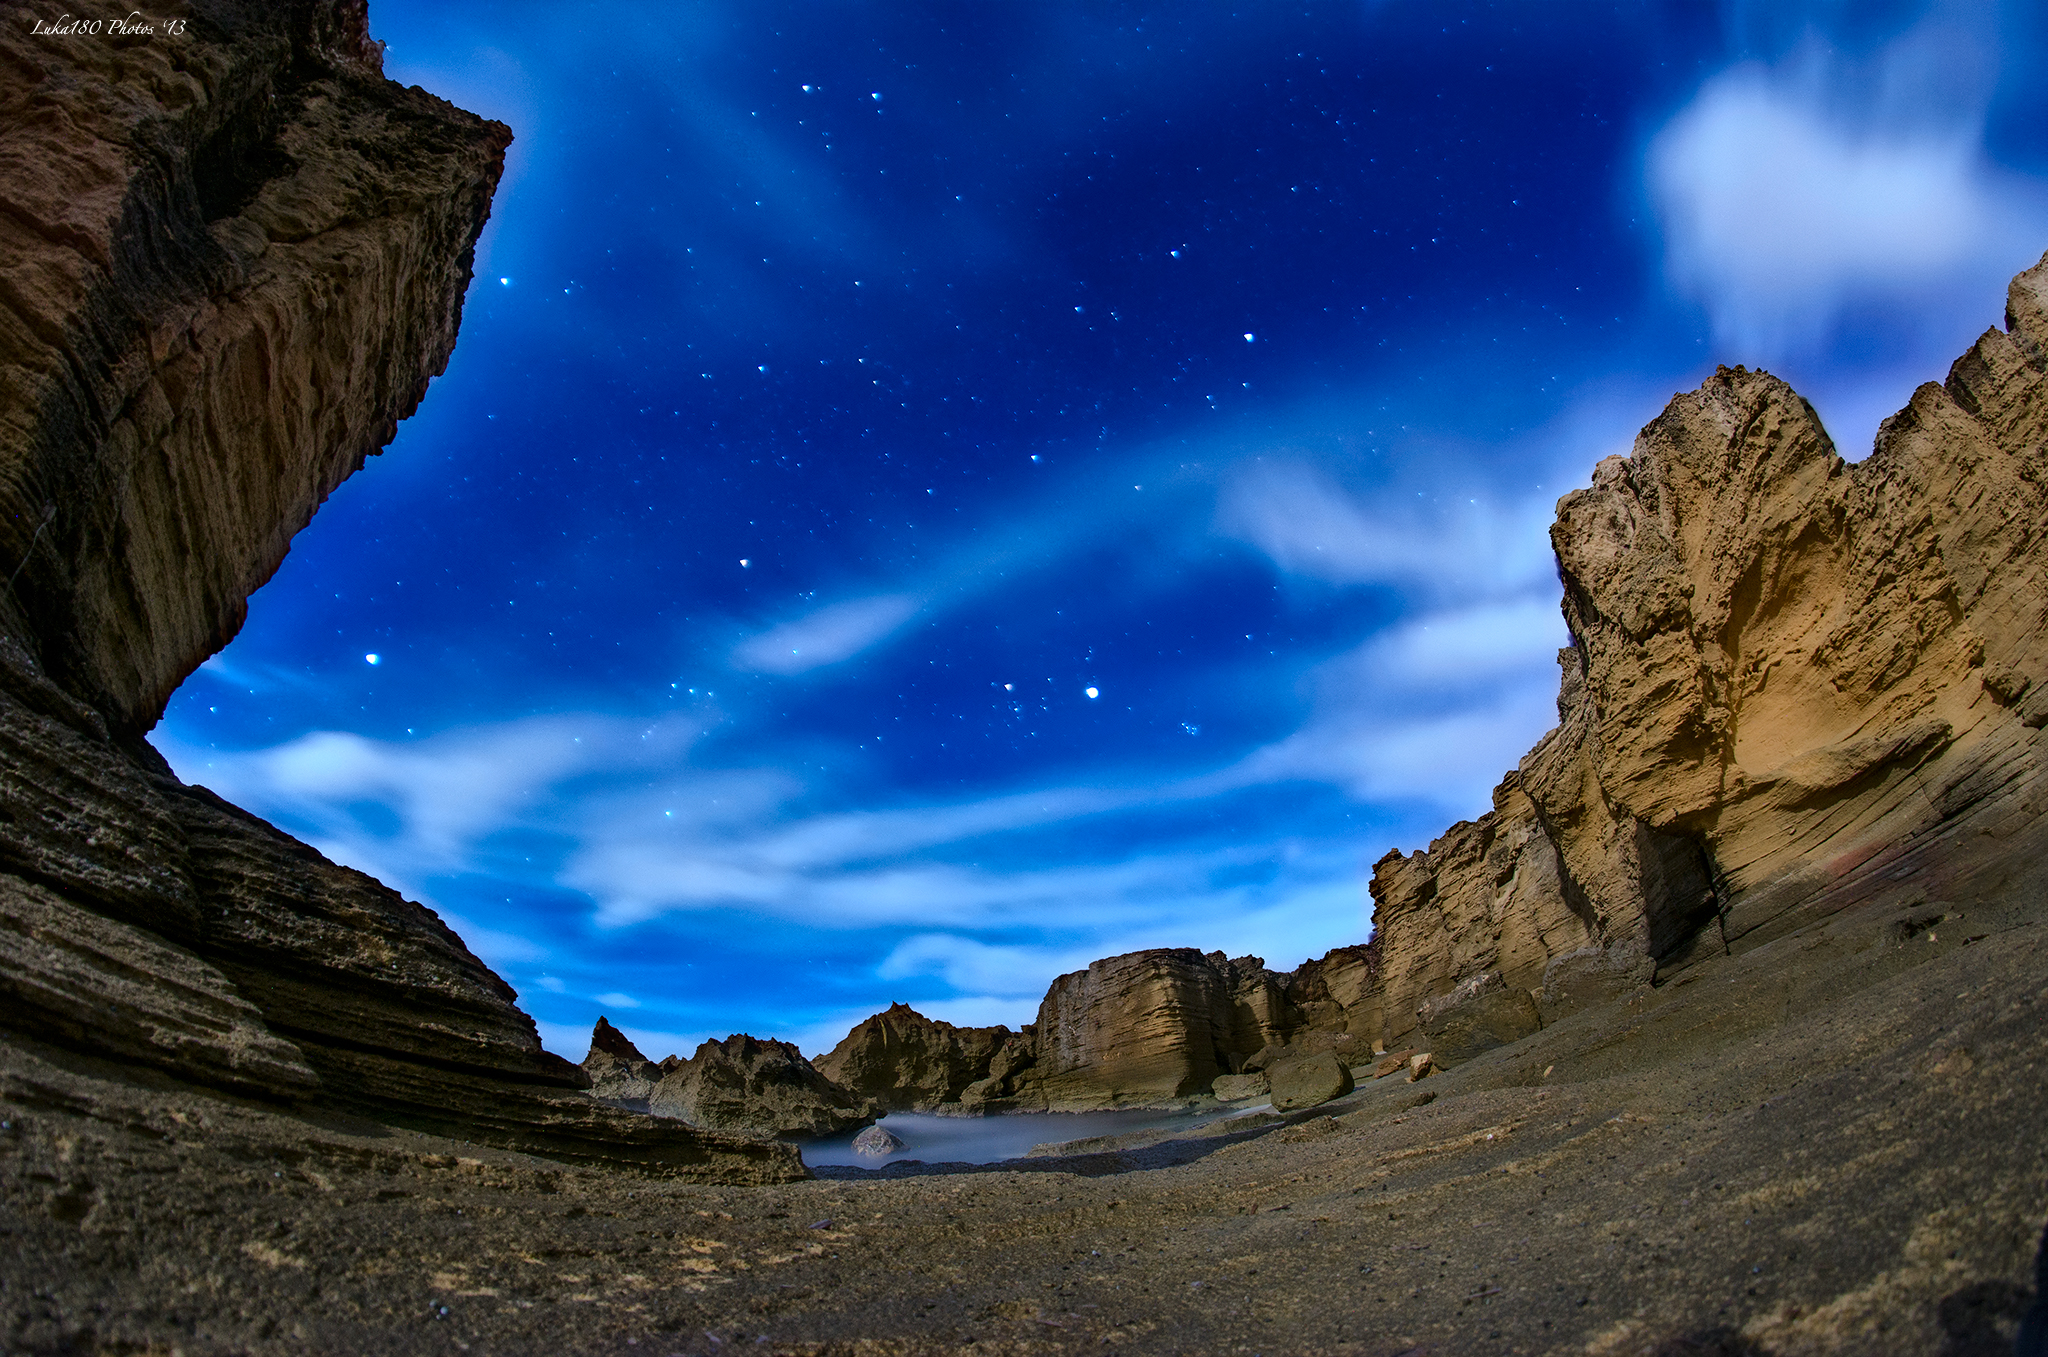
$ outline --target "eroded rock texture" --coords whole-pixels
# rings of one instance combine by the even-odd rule
[[[2048,263],[2013,280],[2005,320],[1881,428],[1871,457],[1853,466],[1840,459],[1808,404],[1766,373],[1724,368],[1645,427],[1630,456],[1600,463],[1590,488],[1564,497],[1553,533],[1574,645],[1561,656],[1560,724],[1501,786],[1494,811],[1405,859],[1392,854],[1375,868],[1376,930],[1386,969],[1385,1039],[1412,1030],[1421,1001],[1480,971],[1538,991],[1551,1015],[1646,978],[1645,960],[1668,973],[1703,955],[1758,945],[1854,900],[1831,888],[1849,872],[1933,834],[1948,839],[1950,864],[1996,855],[1999,842],[2039,812],[2037,731],[2048,719],[2048,585],[2039,562],[2048,509],[2042,456],[2048,416]],[[1905,890],[1938,897],[1941,879],[1924,875]]]
[[[0,24],[0,463],[0,787],[0,1022],[15,1037],[271,1101],[370,1116],[560,1157],[701,1176],[786,1177],[804,1171],[787,1149],[729,1142],[609,1109],[585,1096],[583,1072],[544,1051],[514,996],[432,913],[175,777],[143,739],[175,686],[240,627],[248,594],[267,580],[325,495],[387,442],[450,356],[472,259],[510,132],[382,77],[361,3],[306,3],[192,5],[188,34],[57,42]]]
[[[1702,957],[1760,946],[1824,915],[1883,898],[1939,918],[1963,875],[1977,880],[2048,801],[2037,741],[2048,720],[2048,575],[2040,563],[2048,511],[2048,266],[2048,260],[2012,281],[2005,320],[1881,428],[1872,456],[1854,466],[1840,459],[1811,408],[1778,378],[1735,368],[1672,400],[1625,457],[1602,461],[1589,488],[1564,497],[1552,533],[1574,645],[1561,653],[1560,722],[1498,786],[1489,814],[1451,827],[1425,850],[1375,864],[1373,940],[1277,974],[1255,959],[1168,949],[1110,958],[1053,982],[1034,1027],[961,1094],[963,1106],[1077,1108],[1184,1098],[1228,1076],[1325,1049],[1359,1062],[1374,1046],[1432,1048],[1436,1064],[1454,1064],[1679,972]]]
[[[880,1110],[865,1098],[850,1093],[823,1074],[790,1043],[738,1034],[721,1041],[705,1041],[688,1060],[666,1059],[649,1098],[649,1109],[659,1116],[677,1118],[695,1127],[756,1139],[808,1139],[851,1130],[874,1120]]]
[[[966,1087],[988,1077],[997,1050],[1016,1035],[1006,1027],[964,1028],[927,1018],[905,1004],[899,1003],[858,1023],[834,1049],[814,1062],[818,1071],[855,1095],[873,1100],[883,1110],[929,1111],[943,1104],[957,1103]]]

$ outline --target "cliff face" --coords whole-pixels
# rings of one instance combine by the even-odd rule
[[[695,1127],[757,1139],[808,1139],[855,1129],[875,1119],[878,1109],[866,1099],[850,1093],[819,1071],[793,1044],[738,1034],[721,1041],[704,1041],[689,1060],[665,1059],[648,1100],[650,1110],[660,1116],[677,1118]]]
[[[1810,407],[1778,379],[1726,368],[1644,428],[1630,456],[1600,463],[1590,488],[1564,497],[1553,533],[1574,645],[1561,655],[1560,723],[1503,783],[1492,813],[1405,859],[1392,854],[1374,870],[1375,923],[1388,974],[1385,1036],[1405,1036],[1419,1001],[1483,970],[1534,989],[1566,954],[1592,947],[1675,971],[1700,954],[1760,945],[1813,916],[1886,893],[1928,895],[1938,881],[1887,887],[1865,867],[1932,833],[1955,841],[1950,859],[1993,853],[2040,778],[2035,733],[2048,717],[2048,584],[2038,563],[2048,508],[2042,456],[2048,409],[2048,261],[2013,280],[2005,329],[1988,331],[1940,384],[1928,383],[1880,430],[1872,456],[1852,466],[1838,457]]]
[[[391,1119],[516,1148],[703,1176],[784,1177],[803,1172],[792,1154],[644,1122],[591,1102],[578,1069],[545,1053],[513,994],[430,912],[175,777],[143,739],[175,685],[240,627],[248,594],[269,577],[322,498],[387,442],[447,360],[509,131],[382,78],[361,3],[195,5],[187,34],[54,42],[10,23],[0,38],[0,460],[0,710],[0,1023],[15,1036],[245,1094]]]
[[[964,1028],[927,1018],[899,1002],[856,1025],[834,1049],[814,1062],[818,1071],[853,1094],[873,1100],[883,1110],[929,1111],[943,1104],[958,1102],[968,1086],[987,1077],[997,1050],[1016,1035],[1006,1027]]]
[[[1825,916],[1875,902],[1934,919],[2022,869],[2009,850],[2048,802],[2038,734],[2048,719],[2048,331],[2048,260],[2012,281],[2005,320],[1881,428],[1871,457],[1853,466],[1839,458],[1811,408],[1779,379],[1725,368],[1644,427],[1630,456],[1601,462],[1590,487],[1561,499],[1552,532],[1573,646],[1560,653],[1559,723],[1500,784],[1487,815],[1453,826],[1421,853],[1387,855],[1373,869],[1374,939],[1277,975],[1255,959],[1166,949],[1106,959],[1052,983],[1030,1041],[1012,1042],[962,1100],[991,1110],[1168,1101],[1205,1091],[1215,1077],[1315,1049],[1360,1059],[1374,1044],[1431,1048],[1451,1064],[1714,956],[1757,947]]]

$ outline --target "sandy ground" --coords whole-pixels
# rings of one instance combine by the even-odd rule
[[[768,1188],[705,1188],[601,1174],[371,1125],[310,1122],[168,1086],[151,1088],[58,1053],[9,1047],[0,1074],[0,1305],[7,1352],[292,1353],[875,1353],[1132,1351],[1206,1353],[1941,1353],[2008,1353],[2048,1207],[2048,928],[2025,902],[1973,918],[1864,910],[1682,976],[1420,1084],[1383,1079],[1336,1103],[1244,1132],[971,1170],[911,1169]]]

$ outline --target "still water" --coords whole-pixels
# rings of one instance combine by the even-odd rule
[[[1216,1118],[1216,1109],[1196,1113],[1136,1110],[1083,1113],[1024,1113],[978,1117],[958,1117],[902,1112],[891,1113],[877,1123],[904,1141],[905,1147],[886,1157],[854,1154],[851,1146],[855,1133],[801,1143],[803,1160],[811,1166],[851,1166],[872,1168],[909,1160],[981,1164],[1021,1157],[1037,1144],[1120,1134],[1156,1128],[1190,1128]]]

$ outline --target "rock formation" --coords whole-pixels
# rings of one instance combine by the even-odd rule
[[[1284,973],[1183,948],[1111,957],[1053,982],[1034,1025],[960,1093],[963,1108],[989,1111],[1168,1102],[1214,1088],[1215,1080],[1323,1049],[1357,1062],[1376,1046],[1428,1046],[1438,1068],[1520,1039],[1579,1010],[1676,975],[1699,957],[1754,947],[1890,887],[1845,894],[1837,882],[1930,836],[1997,843],[2038,812],[2037,732],[2048,723],[2048,584],[2039,563],[2048,524],[2048,259],[2012,281],[2004,330],[1994,329],[1880,429],[1872,456],[1853,466],[1840,458],[1811,408],[1779,379],[1725,367],[1646,426],[1629,457],[1603,460],[1587,488],[1562,498],[1553,532],[1572,646],[1561,653],[1560,722],[1497,786],[1490,813],[1451,827],[1422,853],[1386,855],[1373,869],[1373,938]],[[1933,899],[1943,882],[1933,875],[1898,888],[1905,903]]]
[[[820,1069],[884,1107],[985,1113],[1174,1104],[1211,1093],[1215,1080],[1283,1058],[1331,1050],[1344,1059],[1364,1055],[1375,1023],[1374,954],[1370,946],[1340,949],[1291,973],[1272,973],[1257,956],[1236,958],[1188,949],[1159,949],[1104,959],[1052,982],[1035,1022],[1014,1035],[1006,1028],[960,1029],[932,1022],[901,1003],[864,1021],[818,1063]]]
[[[858,1023],[836,1047],[815,1062],[818,1071],[852,1094],[873,1100],[881,1109],[928,1111],[947,1103],[957,1103],[967,1086],[987,1078],[995,1052],[1016,1035],[1006,1027],[963,1028],[924,1017],[906,1004],[899,1003]]]
[[[738,1034],[721,1041],[705,1041],[689,1060],[665,1059],[647,1102],[657,1116],[677,1118],[695,1127],[762,1140],[812,1138],[847,1131],[874,1121],[880,1109],[867,1099],[851,1094],[818,1071],[793,1044]]]
[[[647,1112],[654,1089],[664,1072],[662,1067],[647,1059],[632,1041],[614,1027],[601,1014],[594,1027],[589,1051],[581,1065],[591,1082],[589,1091],[592,1097],[638,1111]]]
[[[1384,960],[1384,1039],[1406,1036],[1423,1001],[1480,972],[1498,972],[1508,986],[1539,990],[1549,1018],[1707,955],[1758,946],[1847,901],[1827,888],[1851,871],[1929,835],[2002,838],[2034,810],[2036,733],[2048,718],[2048,586],[2039,565],[2048,510],[2041,460],[2048,405],[2048,260],[2012,281],[2004,329],[1987,331],[1940,384],[1927,383],[1879,431],[1872,456],[1853,466],[1839,458],[1811,408],[1776,377],[1725,367],[1643,429],[1630,456],[1602,461],[1589,488],[1564,497],[1553,532],[1573,646],[1561,654],[1560,723],[1501,785],[1491,814],[1451,829],[1425,852],[1382,860],[1374,874],[1376,940]],[[1907,887],[1927,899],[1939,880]]]
[[[335,0],[259,5],[197,4],[189,31],[49,42],[10,22],[0,34],[0,357],[0,689],[0,1016],[10,1040],[34,1042],[281,1104],[353,1113],[563,1158],[699,1176],[777,1179],[805,1172],[787,1148],[731,1141],[611,1110],[585,1096],[583,1072],[546,1052],[511,991],[432,913],[176,777],[143,738],[178,683],[240,628],[248,595],[270,576],[326,494],[387,443],[447,362],[509,130],[384,79],[361,4]]]

